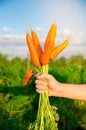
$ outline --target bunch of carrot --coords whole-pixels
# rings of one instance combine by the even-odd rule
[[[27,43],[30,53],[31,59],[34,65],[34,66],[39,67],[43,65],[49,64],[50,61],[55,59],[62,50],[68,45],[69,41],[67,38],[63,43],[62,42],[59,46],[58,44],[55,48],[55,44],[54,46],[55,42],[57,29],[56,23],[53,23],[50,28],[44,44],[44,51],[42,48],[40,44],[39,38],[38,37],[35,31],[31,30],[31,36],[28,32],[26,35],[26,39]],[[24,81],[25,83],[25,80]]]
[[[44,51],[42,48],[38,37],[35,31],[31,30],[31,36],[28,32],[26,35],[26,39],[30,54],[33,65],[38,68],[41,68],[39,73],[48,73],[48,65],[50,61],[55,59],[62,50],[68,45],[69,41],[67,38],[63,43],[62,43],[59,45],[55,46],[56,35],[57,31],[57,27],[56,23],[53,23],[50,28],[44,44]],[[48,91],[46,93],[42,94],[40,94],[39,101],[39,105],[38,110],[37,119],[34,126],[34,130],[45,130],[43,129],[50,130],[57,130],[58,128],[57,129],[57,124],[55,122],[54,115],[53,117],[53,112],[51,106],[49,102]],[[24,85],[27,85],[34,74],[32,70],[31,72],[29,69],[28,73],[26,73],[24,80]]]

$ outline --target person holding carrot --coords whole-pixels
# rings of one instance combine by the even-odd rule
[[[86,84],[71,84],[61,83],[56,80],[52,75],[48,74],[38,74],[40,75],[36,75],[36,82],[35,80],[36,86],[36,92],[42,94],[43,92],[44,94],[47,89],[49,92],[49,96],[54,96],[68,98],[73,99],[86,101]],[[47,80],[47,82],[44,81]]]

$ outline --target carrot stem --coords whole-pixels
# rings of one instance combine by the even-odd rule
[[[52,108],[50,104],[49,99],[48,91],[47,90],[44,94],[40,94],[39,101],[38,110],[37,117],[36,121],[34,125],[34,130],[46,130],[44,129],[48,130],[46,129],[53,130],[51,129],[55,130],[58,130],[57,123],[55,123],[55,121],[53,113]],[[41,69],[41,73],[46,73],[47,75],[48,71],[48,64],[46,65],[42,65]],[[46,79],[45,82],[47,82]]]

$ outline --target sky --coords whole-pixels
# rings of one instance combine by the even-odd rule
[[[76,55],[80,54],[86,57],[86,9],[86,0],[0,0],[0,53],[5,54],[9,54],[7,55],[14,56],[27,57],[28,55],[28,50],[25,37],[27,30],[30,34],[31,29],[32,29],[37,32],[39,39],[43,47],[43,45],[50,27],[52,24],[52,23],[56,22],[57,26],[57,35],[56,39],[55,46],[61,43],[66,39],[68,38],[71,33],[70,42],[68,46],[59,56],[69,57],[72,55]]]

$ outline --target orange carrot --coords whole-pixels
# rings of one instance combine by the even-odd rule
[[[45,49],[40,58],[40,63],[45,65],[49,63],[50,59],[50,55],[53,49],[53,47],[54,39],[50,41],[49,42],[46,49]]]
[[[40,63],[44,65],[48,64],[50,60],[50,55],[44,52],[41,56],[40,59]]]
[[[29,34],[27,32],[26,37],[27,43],[30,53],[31,58],[34,65],[38,67],[39,65],[40,67],[40,63],[37,49],[36,50],[36,46],[37,45],[33,44],[33,42]]]
[[[40,58],[40,63],[43,64],[48,64],[50,60],[50,55],[54,47],[55,40],[56,36],[56,24],[52,24],[54,25],[51,25],[51,27],[49,31],[48,35],[45,42],[45,49]]]
[[[41,47],[39,39],[35,31],[31,30],[31,33],[33,42],[36,46],[37,50],[39,53],[39,58],[42,53],[43,52]]]
[[[57,27],[55,23],[53,24],[52,24],[49,31],[44,44],[44,48],[45,50],[51,38],[52,40],[53,36],[55,38],[56,37],[56,33]]]
[[[52,60],[54,60],[61,51],[65,48],[67,48],[65,47],[69,44],[69,40],[65,40],[63,43],[55,47],[52,52],[50,58]]]
[[[31,70],[27,70],[25,75],[23,83],[24,85],[28,85],[28,84],[33,76],[34,74],[35,73]]]

